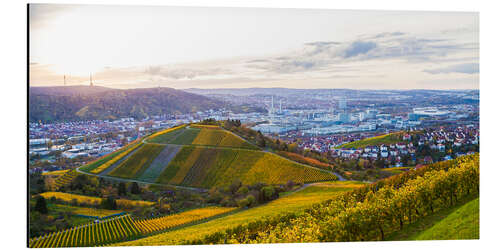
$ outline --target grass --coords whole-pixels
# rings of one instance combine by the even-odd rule
[[[471,239],[479,239],[479,198],[477,198],[471,201],[457,209],[452,213],[442,220],[440,221],[430,228],[418,234],[414,239],[419,240],[448,240]]]
[[[403,228],[403,230],[391,234],[387,239],[391,241],[404,240],[443,240],[466,239],[479,239],[479,198],[474,198],[476,199],[464,201],[451,208],[440,210],[433,214],[427,216]]]
[[[130,156],[122,162],[114,169],[107,175],[117,177],[124,178],[136,178],[141,176],[151,163],[160,153],[164,149],[165,145],[151,144],[144,144],[141,148],[137,150],[134,154]]]
[[[368,146],[374,146],[383,144],[387,145],[402,142],[401,137],[400,139],[401,133],[399,132],[395,133],[392,133],[388,134],[364,139],[337,146],[338,147],[334,147],[338,149],[341,148],[364,148]]]
[[[301,211],[317,203],[330,199],[336,194],[358,187],[363,184],[356,182],[330,182],[323,186],[319,184],[314,184],[305,188],[302,190],[283,197],[263,205],[238,212],[200,224],[179,229],[153,236],[133,241],[116,244],[122,246],[168,245],[177,244],[182,244],[184,241],[198,239],[212,233],[217,232],[269,216],[275,216],[281,213]]]

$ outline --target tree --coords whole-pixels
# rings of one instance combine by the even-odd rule
[[[103,200],[102,204],[101,204],[104,209],[114,210],[117,209],[117,204],[115,199],[111,196]]]
[[[48,210],[45,198],[42,196],[38,196],[36,202],[35,207],[35,211],[37,211],[41,213],[42,214],[47,214],[48,212]]]
[[[141,192],[141,190],[137,182],[133,182],[131,188],[131,193],[134,194],[140,194]]]
[[[128,194],[127,193],[127,189],[125,183],[121,182],[120,182],[118,186],[118,194],[119,196],[124,195]]]
[[[264,201],[269,201],[273,199],[274,198],[275,190],[273,186],[266,186],[261,189],[261,194]]]

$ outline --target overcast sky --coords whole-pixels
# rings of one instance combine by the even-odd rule
[[[66,75],[67,85],[88,84],[90,72],[96,85],[115,88],[164,87],[183,88],[225,88],[258,87],[386,89],[479,89],[479,13],[451,12],[364,11],[286,9],[160,7],[82,5],[61,5],[31,4],[30,9],[30,86],[62,86]]]

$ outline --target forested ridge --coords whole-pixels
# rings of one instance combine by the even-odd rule
[[[213,109],[227,108],[236,112],[244,110],[248,111],[253,109],[250,107],[243,107],[227,105],[221,101],[175,89],[169,88],[114,89],[95,86],[69,86],[65,87],[30,87],[29,92],[29,118],[30,122],[35,122],[40,121],[44,122],[67,121],[102,119],[113,119],[127,117],[132,117],[139,119],[156,115],[182,114]]]

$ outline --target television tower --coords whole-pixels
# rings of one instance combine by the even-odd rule
[[[92,76],[91,72],[90,75],[90,87],[93,87]]]
[[[66,86],[66,75],[64,75],[64,86]]]

